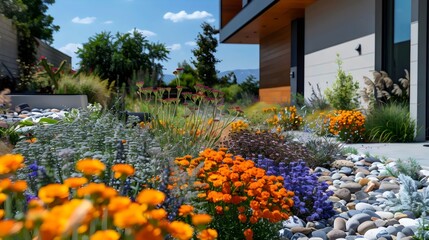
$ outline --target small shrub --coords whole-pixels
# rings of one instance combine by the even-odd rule
[[[314,89],[314,86],[309,82],[310,87],[311,85],[312,92],[310,96],[306,101],[305,104],[309,109],[314,110],[326,110],[330,108],[331,107],[329,104],[328,100],[322,95],[319,84],[316,84],[316,89]]]
[[[366,133],[366,139],[372,142],[410,142],[414,140],[415,134],[415,121],[411,119],[409,112],[408,106],[401,104],[397,104],[393,103],[384,105],[374,110],[369,113],[366,119],[365,125]]]
[[[243,130],[245,130],[249,128],[249,124],[245,122],[242,120],[238,120],[236,121],[231,123],[231,132],[239,132]]]
[[[398,212],[409,211],[413,212],[416,217],[420,217],[423,214],[429,214],[429,187],[426,187],[423,192],[418,191],[417,182],[410,177],[402,174],[400,174],[398,178],[400,182],[399,198],[396,198],[394,194],[393,194],[387,199],[386,204],[388,207],[388,211]]]
[[[335,215],[335,211],[333,209],[333,203],[327,199],[334,194],[332,191],[327,191],[328,187],[327,183],[318,181],[318,175],[310,172],[310,168],[306,166],[304,161],[293,162],[289,164],[281,163],[276,164],[273,160],[261,157],[257,158],[257,166],[267,170],[267,175],[281,175],[284,179],[284,185],[289,187],[294,193],[294,205],[291,211],[297,216],[308,221],[315,221],[323,219],[327,219]]]
[[[342,68],[342,61],[337,54],[337,62],[338,68],[337,77],[332,87],[332,89],[328,88],[325,90],[325,94],[328,101],[335,109],[340,110],[351,110],[355,109],[359,107],[359,102],[358,100],[359,96],[358,92],[359,86],[358,82],[354,82],[353,78],[350,74],[346,75],[346,74]]]
[[[114,85],[113,81],[110,85],[108,80],[102,80],[97,76],[92,74],[88,75],[81,74],[73,78],[71,75],[63,75],[60,79],[58,85],[58,89],[54,91],[57,94],[82,94],[87,95],[89,103],[94,103],[98,102],[104,106],[106,106],[109,100],[112,89]]]
[[[401,174],[408,176],[415,180],[420,180],[421,176],[419,171],[423,169],[422,168],[418,162],[414,159],[409,158],[411,159],[405,160],[397,159],[395,167],[387,167],[386,169],[389,173],[390,175],[395,177],[397,178]]]
[[[287,106],[289,107],[279,108],[275,108],[277,107],[272,108],[264,109],[264,112],[271,113],[271,115],[266,121],[270,127],[272,127],[276,128],[278,132],[292,130],[299,130],[303,123],[303,119],[297,112],[297,110],[295,106]]]
[[[426,214],[422,214],[421,218],[419,220],[419,226],[417,229],[417,231],[413,237],[413,239],[418,240],[425,240],[429,239],[429,220],[426,216]]]
[[[278,106],[276,105],[270,104],[263,102],[258,102],[244,109],[244,115],[249,122],[252,126],[262,126],[266,124],[266,120],[270,114],[270,113],[262,111],[265,109],[276,107]]]
[[[242,130],[244,131],[230,133],[228,140],[224,143],[228,150],[230,152],[236,155],[240,155],[246,158],[252,159],[256,158],[260,155],[272,159],[277,162],[284,162],[288,163],[293,161],[304,160],[311,163],[312,158],[306,148],[301,143],[293,142],[289,142],[282,136],[276,133],[265,131],[258,131],[256,132],[248,130]]]
[[[305,143],[305,146],[311,156],[312,160],[309,165],[313,167],[320,166],[327,166],[333,161],[340,156],[343,150],[343,144],[339,143],[336,139],[325,137],[314,137]]]
[[[332,114],[328,115],[326,120],[328,121],[329,125],[329,132],[334,135],[339,137],[339,139],[348,143],[351,143],[363,141],[364,137],[365,129],[365,117],[360,111],[346,110],[337,110]]]

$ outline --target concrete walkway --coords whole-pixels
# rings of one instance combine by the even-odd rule
[[[425,168],[429,168],[429,142],[421,142],[417,143],[381,143],[359,144],[348,144],[345,146],[355,147],[359,152],[364,154],[369,153],[371,156],[384,157],[392,159],[397,159],[406,160],[410,158],[414,159],[419,162],[421,166]]]
[[[355,144],[347,144],[344,146],[349,146],[357,149],[360,154],[364,154],[369,153],[369,155],[378,157],[396,160],[396,159],[407,160],[411,158],[416,160],[424,168],[429,170],[429,142],[421,142],[417,143],[375,143],[361,144],[363,143]],[[296,137],[300,141],[304,142],[315,137],[311,133],[299,131],[291,131],[287,133],[289,133]]]

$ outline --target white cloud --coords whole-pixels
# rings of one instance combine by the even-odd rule
[[[174,44],[173,44],[169,46],[167,46],[167,49],[170,49],[172,51],[176,51],[181,49],[181,44],[177,43],[176,43]]]
[[[210,18],[206,20],[208,23],[214,23],[216,20],[214,18]]]
[[[72,56],[77,55],[75,54],[78,49],[78,48],[82,48],[82,44],[76,43],[69,43],[64,46],[58,49],[62,52],[70,56]]]
[[[89,24],[93,23],[96,19],[96,17],[86,17],[84,18],[76,17],[72,19],[73,24],[74,23],[81,24]]]
[[[195,11],[192,13],[189,14],[185,11],[183,10],[177,13],[168,12],[164,14],[163,18],[167,20],[170,20],[174,22],[178,22],[186,20],[191,20],[208,18],[212,19],[213,15],[212,14],[205,11]]]
[[[129,33],[131,33],[135,30],[136,30],[142,34],[143,36],[148,37],[152,37],[157,35],[157,34],[153,32],[148,30],[144,30],[136,28],[129,31]]]
[[[114,22],[112,20],[108,20],[102,23],[106,24],[112,24]]]
[[[186,45],[191,46],[196,46],[197,45],[195,41],[188,41],[184,44]]]

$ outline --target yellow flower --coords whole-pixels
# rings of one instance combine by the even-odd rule
[[[119,240],[120,238],[120,237],[119,233],[113,230],[100,230],[96,232],[90,237],[90,240]]]
[[[203,240],[214,240],[218,237],[218,233],[217,232],[215,229],[206,229],[202,231],[197,235],[197,237],[198,239]]]
[[[192,238],[193,234],[193,229],[190,225],[183,222],[178,221],[175,221],[171,222],[168,228],[169,232],[171,235],[173,237],[180,240],[187,240]]]
[[[23,226],[23,224],[22,222],[18,222],[14,220],[3,220],[1,221],[0,222],[0,238],[4,238],[12,235],[20,231]]]
[[[112,171],[114,171],[115,172],[114,177],[117,178],[132,176],[134,174],[135,170],[131,165],[127,164],[117,164],[113,166],[112,167]]]
[[[200,225],[205,225],[211,222],[212,218],[209,214],[197,214],[193,216],[192,217],[192,224],[197,226]]]
[[[165,194],[157,190],[151,189],[145,189],[140,192],[136,199],[137,201],[138,202],[142,204],[146,204],[154,206],[162,203],[165,199]]]
[[[80,160],[76,163],[76,169],[86,175],[99,175],[104,171],[106,167],[105,166],[100,160],[94,159],[85,158]]]
[[[69,189],[66,185],[58,184],[50,184],[48,185],[40,188],[38,194],[38,196],[43,202],[48,204],[53,202],[57,199],[61,200],[65,200],[68,198],[69,194]]]
[[[72,177],[74,178],[69,178],[65,180],[64,181],[64,185],[65,185],[73,189],[79,188],[80,187],[88,182],[88,179],[83,177]]]
[[[8,195],[3,193],[0,193],[0,204],[2,204],[8,197]]]
[[[150,218],[158,220],[161,220],[167,217],[167,213],[164,209],[160,208],[161,209],[155,209],[148,212],[147,213],[148,216],[150,216]]]
[[[142,228],[134,237],[135,240],[163,240],[162,230],[158,227],[154,227],[153,225],[149,224]]]
[[[0,156],[0,174],[7,174],[12,173],[21,168],[24,166],[23,161],[24,161],[24,157],[22,155],[18,154],[5,154],[7,155]]]

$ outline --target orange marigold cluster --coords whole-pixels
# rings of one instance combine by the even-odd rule
[[[348,110],[338,110],[331,114],[327,115],[325,119],[325,124],[329,125],[329,132],[339,137],[342,141],[349,142],[355,142],[362,141],[364,136],[365,128],[364,126],[365,122],[365,117],[360,111]]]
[[[294,193],[285,189],[283,185],[284,178],[280,176],[267,176],[265,170],[260,168],[255,167],[254,162],[232,154],[226,153],[226,149],[221,149],[217,151],[210,149],[205,149],[198,158],[191,159],[190,156],[175,159],[177,164],[190,175],[195,174],[197,179],[193,186],[193,188],[199,191],[198,197],[200,201],[207,201],[213,211],[208,213],[216,217],[223,214],[234,214],[240,222],[249,228],[261,219],[266,219],[272,222],[278,222],[288,218],[290,214],[290,210],[293,205],[293,199]],[[246,238],[251,235],[247,234]]]
[[[158,207],[165,201],[165,193],[152,189],[145,189],[138,193],[134,202],[127,196],[122,196],[113,188],[101,183],[90,182],[92,176],[101,174],[106,168],[102,162],[94,159],[84,159],[77,162],[76,169],[87,177],[77,177],[66,179],[63,184],[58,183],[50,184],[40,188],[36,199],[30,201],[23,217],[19,221],[9,220],[14,218],[11,208],[0,209],[0,239],[7,238],[15,239],[25,235],[30,239],[41,239],[45,240],[62,239],[67,239],[73,235],[78,238],[94,240],[103,239],[112,239],[163,240],[167,234],[179,240],[188,240],[195,236],[200,239],[215,239],[217,235],[216,231],[211,229],[203,229],[211,220],[211,216],[204,214],[193,215],[193,221],[198,228],[197,232],[192,225],[179,221],[168,221],[166,210]],[[22,156],[17,155],[0,156],[0,169],[4,175],[0,176],[0,205],[21,193],[26,189],[26,182],[19,180],[15,181],[11,180],[16,170],[22,167]],[[130,165],[120,164],[111,168],[122,177],[132,175],[135,171]],[[3,219],[4,216],[10,219]]]

